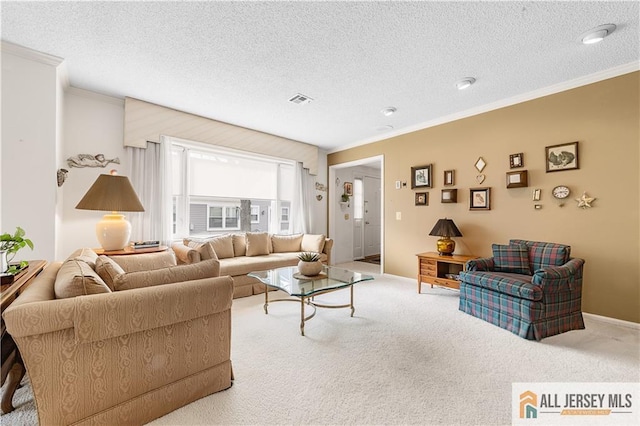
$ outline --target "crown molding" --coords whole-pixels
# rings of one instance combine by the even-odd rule
[[[446,116],[388,133],[383,136],[378,136],[359,141],[352,144],[346,145],[328,152],[330,154],[354,148],[360,146],[388,139],[432,127],[514,105],[532,100],[566,91],[633,72],[640,70],[640,62],[635,61],[595,73],[526,93],[494,102]]]
[[[2,40],[0,51],[7,53],[47,65],[57,67],[64,62],[64,59],[59,57],[34,50],[26,47]]]
[[[69,86],[66,90],[66,93],[69,94],[94,100],[98,101],[112,104],[124,107],[124,98],[119,98],[107,95],[102,94],[88,90],[79,88],[73,86]]]

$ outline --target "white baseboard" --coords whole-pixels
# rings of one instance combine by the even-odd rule
[[[638,323],[607,317],[589,313],[583,312],[583,315],[594,320],[616,325],[636,330],[640,330],[640,323]]]

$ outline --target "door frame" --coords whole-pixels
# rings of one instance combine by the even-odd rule
[[[385,243],[384,236],[385,223],[384,216],[384,202],[385,198],[384,185],[384,155],[380,155],[329,166],[328,171],[328,228],[329,237],[333,238],[336,234],[335,227],[337,217],[341,214],[338,199],[339,195],[331,192],[336,191],[334,183],[336,179],[336,170],[341,169],[352,168],[358,166],[365,166],[372,163],[379,162],[380,166],[380,219],[381,223],[380,236],[380,248],[381,254],[380,273],[384,273],[384,264],[385,252],[384,247]],[[353,261],[353,250],[351,250],[351,256]]]

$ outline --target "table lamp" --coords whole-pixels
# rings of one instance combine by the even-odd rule
[[[451,256],[455,249],[455,242],[449,237],[459,237],[463,236],[453,221],[454,220],[443,218],[445,219],[439,219],[429,234],[431,236],[438,236],[442,237],[437,242],[437,250],[440,255],[446,255]]]
[[[143,207],[127,176],[119,176],[113,170],[110,174],[101,174],[76,206],[77,209],[90,210],[110,211],[111,213],[105,214],[102,219],[96,226],[96,232],[97,238],[102,247],[106,251],[120,250],[128,245],[131,233],[131,225],[119,211],[134,212],[144,212]]]

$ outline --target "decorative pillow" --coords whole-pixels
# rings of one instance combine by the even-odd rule
[[[56,276],[54,287],[54,292],[57,299],[62,299],[85,295],[105,293],[110,293],[111,291],[107,285],[91,267],[87,262],[75,259],[69,259],[63,263]]]
[[[246,254],[246,236],[243,232],[239,234],[232,234],[232,241],[233,245],[234,257],[245,256]]]
[[[98,274],[104,281],[111,291],[115,290],[114,289],[114,278],[118,275],[125,273],[124,269],[117,263],[115,261],[104,255],[102,255],[97,258],[96,263],[96,267],[95,269]]]
[[[76,259],[84,262],[88,264],[91,268],[95,270],[96,265],[96,261],[98,256],[93,249],[87,248],[81,248],[73,252],[66,260]]]
[[[270,241],[271,239],[268,233],[257,233],[247,232],[246,235],[247,246],[246,247],[246,256],[251,256],[268,255],[270,252]]]
[[[570,260],[571,246],[561,244],[553,243],[524,240],[518,240],[514,239],[509,241],[511,245],[527,245],[529,252],[529,260],[531,271],[532,273],[541,268],[549,266],[561,266]]]
[[[197,251],[200,257],[200,261],[201,260],[219,259],[211,243],[209,242],[205,242],[187,241],[187,247],[192,248]]]
[[[494,270],[498,272],[506,272],[530,275],[529,258],[528,249],[526,245],[502,245],[492,244],[492,248],[494,261]]]
[[[324,248],[326,237],[324,234],[316,234],[318,235],[310,234],[304,234],[302,238],[301,251],[306,252],[311,252],[322,253]]]
[[[147,271],[142,271],[120,274],[114,278],[114,287],[116,291],[126,290],[173,283],[178,283],[193,280],[215,277],[219,277],[220,266],[219,262],[216,258],[196,263],[165,268]]]
[[[295,235],[272,235],[271,240],[274,253],[295,252],[301,252],[301,245],[303,238],[303,234],[297,234]]]

